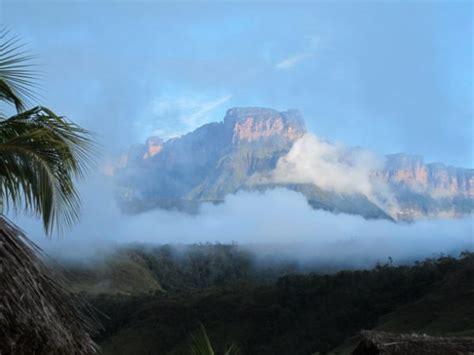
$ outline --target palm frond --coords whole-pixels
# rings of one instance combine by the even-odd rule
[[[24,48],[18,37],[12,36],[8,30],[4,28],[0,28],[0,101],[7,101],[14,105],[17,111],[19,112],[25,109],[27,101],[37,99],[33,89],[38,86],[36,82],[37,73],[32,69],[33,65],[30,61],[32,57]]]
[[[215,352],[206,331],[204,326],[201,322],[199,325],[199,329],[196,333],[192,338],[192,342],[190,352],[193,355],[215,355]],[[233,344],[224,352],[224,355],[228,355],[237,354],[239,349]]]
[[[228,355],[237,354],[238,352],[238,350],[236,346],[234,345],[236,344],[231,344],[231,346],[225,351],[224,355]]]
[[[20,113],[0,122],[0,208],[17,210],[22,207],[27,210],[42,218],[44,227],[49,235],[55,229],[62,233],[64,227],[70,227],[78,218],[80,207],[80,200],[75,185],[75,179],[82,177],[84,172],[93,160],[92,155],[94,145],[90,133],[46,108],[39,106]]]
[[[213,355],[215,354],[211,344],[205,328],[202,323],[201,325],[200,323],[198,333],[193,336],[193,342],[191,348],[191,354],[194,355]]]

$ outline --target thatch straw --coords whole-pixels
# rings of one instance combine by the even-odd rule
[[[64,281],[57,272],[44,264],[42,252],[19,228],[0,214],[0,355],[15,354],[89,354],[97,353],[97,347],[89,335],[95,326],[87,305],[66,289]]]
[[[361,339],[357,346],[352,353],[354,355],[391,355],[395,354],[412,355],[430,355],[434,354],[443,355],[470,355],[474,354],[474,337],[444,337],[430,336],[422,334],[398,334],[376,331],[363,331],[361,334]]]

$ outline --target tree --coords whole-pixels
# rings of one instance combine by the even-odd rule
[[[45,264],[41,252],[20,229],[6,218],[4,212],[10,210],[31,212],[42,220],[45,232],[49,237],[56,229],[60,234],[79,219],[80,200],[75,185],[76,179],[82,177],[85,169],[89,166],[94,145],[89,132],[49,109],[39,105],[28,108],[30,102],[38,100],[34,93],[36,74],[30,63],[31,58],[24,50],[17,38],[4,29],[0,29],[0,117],[0,338],[0,353],[71,354],[88,354],[96,351],[96,347],[90,337],[93,322],[84,313],[84,304],[74,295],[66,289],[60,275]],[[13,112],[7,116],[5,109]]]

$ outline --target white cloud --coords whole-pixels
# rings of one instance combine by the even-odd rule
[[[382,170],[385,163],[385,158],[368,150],[356,148],[349,148],[341,144],[333,144],[325,141],[312,134],[307,134],[295,142],[288,154],[280,158],[275,169],[268,176],[256,177],[256,181],[266,182],[269,180],[276,183],[306,183],[313,184],[323,189],[339,193],[352,194],[359,193],[364,195],[373,202],[383,208],[393,207],[394,201],[388,185],[374,176],[372,172]]]
[[[185,121],[190,128],[195,128],[203,123],[202,120],[206,118],[206,114],[210,112],[228,101],[233,97],[229,94],[211,101],[200,102],[198,105],[194,107],[194,111],[188,115],[183,116]]]
[[[372,192],[372,185],[370,177],[371,171],[380,169],[383,165],[383,160],[371,152],[363,150],[352,151],[341,144],[331,144],[311,134],[306,134],[294,144],[288,154],[284,156],[278,161],[277,166],[273,173],[272,177],[276,182],[299,183],[312,183],[325,190],[330,190],[342,193],[352,193],[359,192],[369,196]]]

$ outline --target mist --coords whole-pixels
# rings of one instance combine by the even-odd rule
[[[382,169],[384,165],[384,157],[363,149],[356,150],[348,148],[341,144],[332,144],[312,134],[306,134],[295,142],[288,154],[280,159],[273,174],[273,181],[287,183],[312,183],[323,189],[343,193],[361,193],[368,196],[373,195],[374,186],[371,180],[371,172]]]
[[[275,169],[267,176],[256,176],[255,180],[263,183],[302,184],[313,184],[324,190],[344,194],[361,194],[387,212],[399,209],[396,200],[386,181],[379,178],[376,173],[384,168],[386,158],[381,154],[362,148],[348,147],[341,143],[331,143],[311,133],[307,133],[295,142],[288,153],[279,159]]]
[[[220,243],[236,243],[264,259],[275,258],[340,268],[362,268],[371,267],[378,262],[386,262],[390,256],[396,263],[405,263],[443,254],[457,256],[462,250],[474,251],[473,228],[473,218],[449,220],[427,220],[414,223],[397,223],[386,220],[367,220],[358,216],[332,213],[311,208],[303,195],[286,189],[276,189],[263,192],[242,192],[228,196],[222,204],[203,204],[196,216],[176,211],[155,210],[135,215],[124,215],[115,204],[112,181],[98,174],[89,179],[87,183],[81,186],[81,194],[83,198],[83,210],[80,222],[67,236],[48,239],[44,236],[39,222],[23,217],[13,218],[47,254],[69,260],[99,257],[112,253],[116,248],[132,243],[139,243],[155,245],[165,244]]]

